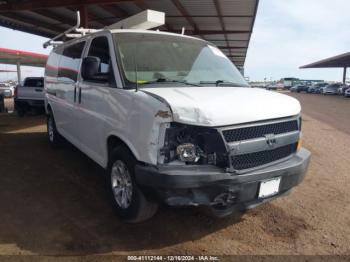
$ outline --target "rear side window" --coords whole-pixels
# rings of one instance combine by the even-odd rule
[[[101,62],[99,70],[98,74],[99,73],[108,73],[111,71],[110,64],[111,61],[110,56],[108,40],[106,37],[102,36],[103,37],[98,37],[94,39],[91,43],[90,49],[88,55],[88,56],[92,56],[97,57],[99,58]]]
[[[64,48],[62,55],[59,62],[58,76],[59,80],[63,81],[76,82],[78,77],[79,70],[83,49],[84,51],[85,42],[81,42],[74,44]]]
[[[24,81],[24,87],[43,87],[44,85],[44,80],[41,78],[29,78]]]
[[[54,49],[53,49],[48,58],[45,70],[45,76],[48,77],[57,77],[58,73],[58,68],[61,52],[62,51],[56,48]]]

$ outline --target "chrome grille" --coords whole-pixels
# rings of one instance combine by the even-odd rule
[[[263,137],[268,134],[280,134],[299,130],[297,120],[291,120],[293,121],[288,121],[255,126],[238,128],[234,129],[224,130],[223,135],[227,143],[233,142],[252,139],[260,137]]]

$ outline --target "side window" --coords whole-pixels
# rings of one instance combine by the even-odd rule
[[[24,82],[24,87],[44,87],[44,83],[43,78],[26,78]]]
[[[79,69],[79,68],[81,61],[82,54],[85,44],[85,42],[80,42],[72,45],[64,48],[59,64],[58,76],[59,80],[76,82],[78,77]]]
[[[58,72],[59,60],[62,52],[60,49],[56,48],[52,50],[47,61],[45,71],[45,76],[48,77],[52,77],[56,78],[58,74]]]
[[[109,45],[107,37],[101,36],[103,37],[98,37],[92,40],[88,56],[92,56],[97,57],[99,58],[101,62],[98,73],[104,74],[108,74],[112,72],[111,57],[110,59]]]

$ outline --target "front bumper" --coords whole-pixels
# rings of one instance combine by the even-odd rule
[[[211,206],[220,204],[225,205],[236,205],[243,209],[249,208],[258,204],[287,193],[302,181],[306,173],[311,156],[310,152],[305,149],[301,149],[293,156],[282,162],[259,169],[243,174],[228,173],[224,169],[212,166],[156,166],[158,167],[151,166],[137,165],[135,169],[136,179],[139,185],[149,192],[154,193],[157,198],[171,206]],[[281,177],[281,180],[278,194],[267,198],[261,199],[258,198],[258,193],[261,181],[275,177]]]

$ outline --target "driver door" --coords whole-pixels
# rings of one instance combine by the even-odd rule
[[[105,122],[106,120],[106,114],[108,99],[109,88],[115,88],[115,83],[111,55],[112,39],[107,35],[98,35],[90,40],[90,44],[86,52],[85,56],[96,57],[100,59],[100,65],[97,74],[109,76],[106,80],[86,80],[81,77],[78,90],[78,101],[77,105],[79,114],[78,125],[79,138],[81,147],[83,151],[98,163],[103,164],[106,146]]]

